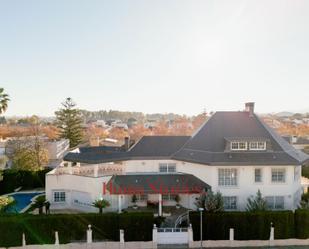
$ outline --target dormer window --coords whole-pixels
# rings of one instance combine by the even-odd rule
[[[236,142],[236,141],[232,142],[231,143],[231,149],[232,151],[247,150],[247,142],[239,141]]]
[[[252,150],[266,150],[266,142],[264,141],[253,141],[249,143],[249,149]]]

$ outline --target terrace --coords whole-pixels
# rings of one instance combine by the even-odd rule
[[[78,166],[59,167],[50,172],[49,173],[49,174],[60,175],[66,175],[64,174],[92,177],[99,177],[107,175],[122,175],[123,173],[123,165],[119,164],[94,164],[96,165]]]

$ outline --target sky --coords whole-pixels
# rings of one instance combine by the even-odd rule
[[[80,109],[97,110],[108,109],[127,111],[140,111],[148,113],[166,113],[171,112],[190,115],[201,113],[204,109],[208,111],[227,110],[242,110],[246,101],[256,102],[256,111],[260,113],[286,111],[309,111],[309,1],[303,0],[127,0],[0,0],[0,87],[4,87],[11,99],[8,110],[5,115],[35,115],[50,116],[58,109],[65,98],[72,97]]]

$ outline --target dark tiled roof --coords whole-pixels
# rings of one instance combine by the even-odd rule
[[[128,160],[130,159],[127,154],[126,152],[106,153],[81,153],[69,152],[64,158],[65,161],[78,162],[82,163],[97,164],[101,163]]]
[[[183,145],[190,137],[191,136],[145,136],[141,138],[141,139],[136,145],[131,148],[129,152],[130,156],[135,157],[168,157],[179,150]]]
[[[213,165],[211,164],[223,165],[227,164],[236,165],[298,165],[308,159],[307,155],[297,150],[281,137],[261,120],[256,115],[250,116],[248,112],[217,112],[203,125],[191,139],[187,141],[181,149],[173,155],[173,159],[199,163]],[[226,141],[232,139],[249,141],[254,139],[259,140],[264,139],[270,142],[271,148],[266,151],[258,151],[254,152],[248,151],[236,151],[230,152],[226,151]]]
[[[92,146],[88,147],[80,147],[79,149],[81,153],[103,153],[101,154],[107,153],[118,152],[122,152],[124,151],[124,147],[122,146]]]
[[[121,151],[115,151],[112,153],[108,153],[100,147],[94,147],[80,150],[80,153],[68,153],[64,158],[64,160],[68,161],[86,163],[94,163],[92,164],[101,163],[115,161],[119,161],[137,159],[161,159],[170,158],[172,154],[179,150],[184,143],[191,137],[188,136],[144,136],[132,147],[127,152]]]
[[[183,193],[198,193],[202,191],[210,188],[210,186],[196,177],[190,174],[143,174],[137,175],[114,175],[111,179],[107,184],[106,187],[109,191],[112,190],[112,194],[140,194],[159,193],[163,194],[172,193],[176,194]]]

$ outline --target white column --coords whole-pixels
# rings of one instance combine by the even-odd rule
[[[23,247],[26,246],[26,242],[25,235],[23,232],[22,237],[22,245]]]
[[[59,236],[57,231],[55,231],[55,245],[59,245]]]
[[[121,229],[120,232],[120,243],[124,243],[124,230]]]
[[[270,240],[274,240],[274,228],[272,223],[271,222],[270,235]]]
[[[87,242],[88,244],[92,243],[92,232],[91,225],[88,225],[87,236]]]
[[[157,229],[156,224],[153,225],[152,236],[153,248],[156,248],[157,246]]]
[[[118,213],[121,213],[122,207],[122,195],[118,195]]]
[[[162,216],[162,194],[159,194],[159,216]]]
[[[193,247],[193,243],[194,245],[193,240],[193,233],[192,224],[190,224],[188,228],[188,242],[189,248]]]
[[[121,249],[124,249],[125,247],[124,232],[124,230],[120,230],[120,243],[119,246],[120,244],[119,248]]]
[[[94,177],[98,177],[98,168],[99,168],[97,163],[94,167]]]
[[[232,228],[230,228],[229,233],[229,240],[232,241],[234,240],[234,229]]]

